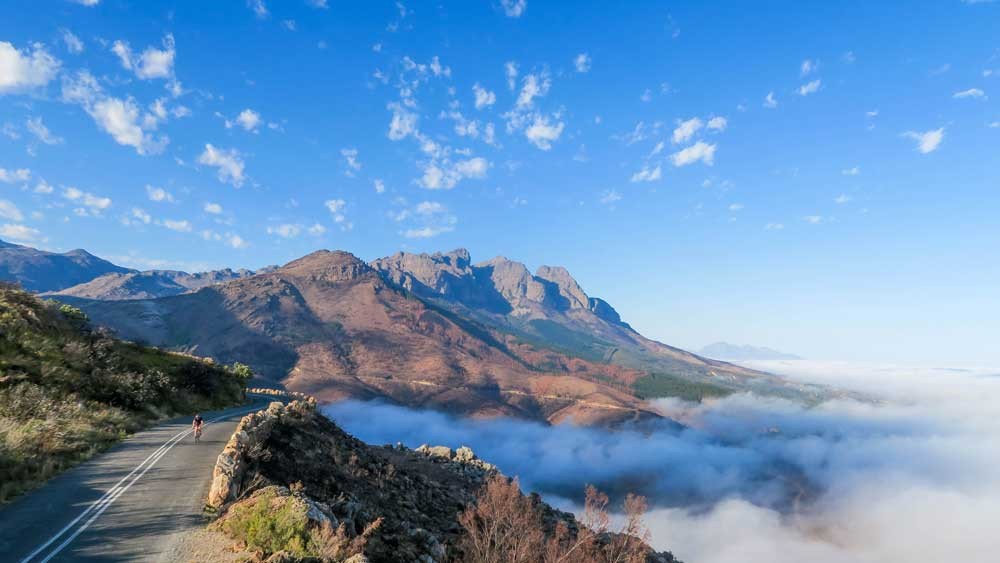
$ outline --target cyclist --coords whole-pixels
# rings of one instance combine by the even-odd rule
[[[204,421],[200,413],[195,415],[192,425],[192,430],[193,428],[195,442],[199,442],[204,424]]]

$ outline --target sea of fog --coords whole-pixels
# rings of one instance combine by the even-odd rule
[[[807,408],[787,401],[740,395],[705,404],[660,400],[659,407],[688,426],[682,430],[673,425],[611,431],[566,425],[550,426],[508,419],[478,421],[376,403],[344,402],[327,407],[325,412],[352,434],[370,443],[466,445],[554,505],[574,511],[587,483],[617,495],[630,490],[647,496],[652,507],[646,518],[653,544],[691,563],[751,562],[872,562],[955,561],[974,563],[1000,560],[1000,369],[895,366],[803,361],[777,361],[746,364],[804,381],[833,385],[879,397],[879,403],[838,400]]]

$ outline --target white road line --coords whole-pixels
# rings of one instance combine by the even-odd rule
[[[40,563],[48,562],[85,530],[112,504],[134,484],[158,461],[168,453],[171,448],[192,432],[190,428],[173,436],[153,452],[103,495],[58,532],[20,561],[20,563],[28,563],[45,550],[90,513],[96,512],[65,540],[55,548]],[[210,424],[224,419],[258,410],[265,407],[260,406],[219,416],[206,422]],[[134,475],[135,476],[129,484],[123,487],[122,484]]]

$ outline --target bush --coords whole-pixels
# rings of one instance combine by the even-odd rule
[[[591,486],[587,486],[584,515],[578,527],[572,530],[566,522],[561,520],[553,526],[546,526],[540,503],[534,498],[521,495],[517,478],[509,481],[501,475],[492,475],[477,494],[477,503],[460,514],[459,521],[465,532],[460,544],[463,554],[462,562],[470,563],[644,563],[650,550],[647,543],[649,534],[641,520],[646,510],[646,499],[640,496],[628,495],[624,504],[625,520],[620,528],[612,530],[607,509],[608,497]]]
[[[301,493],[291,493],[279,487],[270,487],[262,490],[250,498],[232,506],[217,526],[226,533],[242,542],[250,550],[259,552],[266,556],[281,552],[300,558],[316,558],[324,562],[337,563],[363,553],[369,539],[380,527],[383,520],[379,518],[365,528],[362,534],[351,537],[343,524],[334,528],[330,521],[312,522],[308,519],[309,505]]]

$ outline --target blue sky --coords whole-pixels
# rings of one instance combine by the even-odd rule
[[[402,250],[418,252],[467,247],[478,261],[501,254],[527,263],[566,265],[589,293],[606,298],[643,333],[691,349],[716,340],[767,345],[814,358],[914,362],[1000,363],[999,160],[1000,142],[1000,3],[946,0],[895,5],[885,2],[646,2],[614,7],[598,2],[356,2],[311,0],[200,2],[14,0],[0,9],[0,238],[54,250],[82,247],[131,267],[195,269],[280,264],[318,248],[346,249],[368,260]]]

